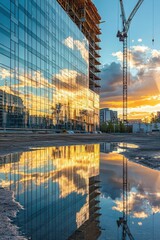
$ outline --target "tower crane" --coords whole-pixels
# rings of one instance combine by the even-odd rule
[[[128,236],[130,240],[135,240],[131,232],[130,231],[127,221],[128,209],[128,162],[127,157],[126,159],[124,155],[123,157],[123,216],[118,219],[117,222],[118,227],[122,226],[122,240],[126,240],[127,235]],[[127,149],[127,144],[125,143],[123,143],[123,148]]]
[[[126,17],[124,8],[123,1],[123,0],[119,0],[120,2],[121,11],[122,25],[122,31],[118,31],[117,34],[118,39],[119,37],[119,41],[123,42],[123,122],[126,123],[127,123],[128,119],[127,118],[127,107],[128,93],[127,89],[128,90],[127,72],[127,34],[132,20],[134,16],[144,0],[139,0],[132,11],[127,20]]]

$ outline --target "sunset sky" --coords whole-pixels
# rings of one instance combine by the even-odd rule
[[[158,111],[160,111],[160,45],[160,30],[159,26],[160,20],[160,16],[159,12],[160,6],[160,1],[156,0],[149,1],[145,0],[142,4],[131,22],[130,29],[128,35],[128,68],[130,71],[128,78],[128,118],[136,119],[140,119]],[[101,85],[101,108],[108,107],[111,109],[117,110],[121,115],[122,111],[122,91],[123,87],[122,82],[122,44],[116,36],[118,30],[121,30],[121,24],[119,0],[108,1],[104,0],[93,0],[101,16],[102,20],[107,22],[101,24],[101,29],[102,33],[101,38],[101,61],[102,65],[101,78],[102,78]],[[124,6],[127,18],[137,2],[137,0],[124,0]]]

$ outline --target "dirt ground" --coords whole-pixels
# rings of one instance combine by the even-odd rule
[[[107,142],[122,142],[129,143],[134,144],[138,146],[137,148],[133,148],[128,144],[127,147],[127,151],[123,154],[131,160],[150,167],[156,169],[160,169],[160,133],[152,133],[144,134],[140,133],[134,134],[55,134],[47,133],[49,134],[43,133],[6,133],[2,132],[4,133],[0,133],[0,155],[3,155],[9,153],[29,150],[32,147],[58,146],[70,145],[85,144]]]

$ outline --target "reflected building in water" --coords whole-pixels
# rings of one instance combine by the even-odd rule
[[[99,218],[101,215],[99,212],[100,209],[99,204],[100,202],[98,197],[100,194],[99,188],[100,188],[99,184],[99,180],[94,177],[91,177],[89,180],[89,216],[88,220],[83,223],[68,239],[69,240],[91,240],[97,240],[101,233],[100,227],[100,223]]]
[[[63,129],[74,129],[88,131],[96,130],[99,125],[99,97],[100,79],[98,75],[100,71],[99,52],[100,49],[99,44],[100,40],[98,36],[101,33],[98,25],[100,22],[100,17],[94,5],[91,0],[77,0],[76,4],[72,1],[48,0],[44,1],[32,0],[14,1],[8,0],[4,1],[0,0],[0,17],[2,20],[0,26],[0,127],[38,128]]]
[[[20,211],[17,217],[16,223],[21,229],[24,234],[32,239],[60,240],[69,239],[97,239],[100,234],[99,221],[99,167],[99,153],[100,149],[98,144],[93,145],[70,146],[58,147],[53,147],[34,149],[28,152],[17,153],[9,154],[0,158],[0,183],[2,187],[7,187],[13,191],[17,200],[25,209]]]
[[[118,148],[118,143],[114,143],[114,142],[111,143],[107,142],[103,142],[105,143],[101,143],[100,146],[100,151],[103,153],[109,153],[113,151],[117,151],[119,147]]]

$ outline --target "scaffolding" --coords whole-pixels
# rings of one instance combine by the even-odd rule
[[[91,0],[57,0],[57,1],[67,13],[83,33],[87,39],[89,43],[89,88],[93,91],[97,93],[99,93],[100,89],[100,79],[99,75],[100,69],[99,70],[100,62],[99,60],[100,56],[99,52],[101,49],[99,45],[100,41],[99,35],[101,34],[101,32],[99,26],[101,18],[97,11],[96,7],[95,6],[92,2]]]

